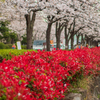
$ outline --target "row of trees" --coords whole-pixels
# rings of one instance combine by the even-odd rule
[[[1,16],[4,16],[11,21],[16,19],[17,20],[21,21],[21,16],[24,16],[26,20],[26,25],[27,43],[27,49],[31,49],[32,48],[32,44],[33,30],[36,17],[37,14],[39,13],[41,17],[45,19],[47,24],[46,35],[46,39],[47,51],[51,50],[50,49],[50,37],[53,23],[55,26],[55,31],[57,46],[57,48],[60,48],[60,38],[62,31],[64,31],[65,37],[66,42],[65,40],[66,48],[68,45],[70,39],[71,41],[71,48],[73,49],[74,45],[73,47],[74,36],[76,35],[77,37],[77,41],[78,43],[78,38],[81,34],[82,37],[85,36],[85,41],[83,37],[82,39],[82,43],[84,44],[86,40],[87,44],[90,40],[91,42],[91,43],[96,40],[99,40],[100,32],[99,33],[100,19],[100,12],[99,10],[100,4],[98,0],[19,0],[4,0],[1,5],[2,8],[0,9],[4,9],[0,12],[4,15]],[[6,12],[9,12],[8,15]],[[6,13],[6,17],[5,14],[5,12]],[[20,20],[19,19],[20,17]]]

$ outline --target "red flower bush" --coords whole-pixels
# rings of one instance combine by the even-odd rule
[[[83,49],[76,49],[73,51],[59,50],[55,50],[50,52],[42,51],[38,51],[37,53],[33,51],[34,52],[27,52],[23,55],[13,57],[12,59],[7,61],[3,60],[2,64],[1,62],[0,65],[0,96],[1,98],[5,96],[7,100],[11,100],[15,99],[20,100],[54,100],[54,98],[58,98],[60,99],[64,97],[64,92],[68,90],[68,86],[70,85],[70,80],[74,81],[77,76],[82,74],[85,75],[94,74],[98,74],[98,73],[100,69],[100,59],[99,61],[100,56],[99,51],[100,53],[100,48],[95,48],[91,49],[85,48]]]

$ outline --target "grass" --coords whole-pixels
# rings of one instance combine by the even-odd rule
[[[88,91],[89,89],[89,83],[92,82],[92,76],[93,78],[92,74],[91,76],[84,77],[80,79],[79,78],[76,82],[72,82],[71,85],[68,90],[68,93],[80,93],[81,90],[85,90]]]

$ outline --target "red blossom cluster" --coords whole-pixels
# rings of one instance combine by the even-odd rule
[[[98,74],[98,73],[100,69],[100,52],[100,48],[96,48],[88,49],[90,48],[85,48],[83,49],[76,49],[73,51],[60,50],[56,50],[49,52],[43,51],[33,52],[35,51],[29,52],[27,52],[23,55],[13,57],[11,60],[7,60],[6,62],[5,58],[1,64],[0,62],[0,97],[6,96],[6,99],[9,100],[54,100],[54,98],[58,98],[60,99],[64,97],[64,92],[68,90],[68,86],[70,85],[70,81],[69,77],[74,81],[76,76],[81,74],[85,75],[94,74]]]

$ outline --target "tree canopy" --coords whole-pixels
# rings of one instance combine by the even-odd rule
[[[99,40],[100,38],[100,28],[99,30],[100,24],[100,12],[99,7],[100,9],[100,4],[99,0],[6,0],[2,3],[0,3],[1,5],[0,11],[2,16],[5,17],[11,21],[16,20],[20,21],[24,19],[24,18],[20,17],[28,14],[29,16],[30,14],[30,22],[33,23],[31,18],[32,18],[33,11],[36,16],[39,12],[39,16],[45,20],[48,25],[46,26],[47,28],[49,27],[50,34],[53,27],[50,28],[50,24],[60,23],[60,24],[65,23],[67,26],[66,31],[67,29],[68,34],[70,34],[70,38],[68,39],[72,38],[72,36],[79,33],[89,36],[89,37],[91,36],[95,37],[92,39],[97,40]],[[22,26],[22,28],[18,26],[21,26],[19,25],[13,24],[13,25],[9,27],[13,27],[16,26],[17,28],[15,29],[20,30],[25,29],[25,25]],[[48,34],[48,29],[45,30],[44,28],[40,28],[36,30],[39,30],[46,33],[47,32]],[[41,35],[40,33],[39,35]],[[35,17],[34,18],[35,20]],[[27,27],[26,28],[27,30]],[[33,29],[32,30],[33,32]],[[50,39],[50,36],[49,37]]]

